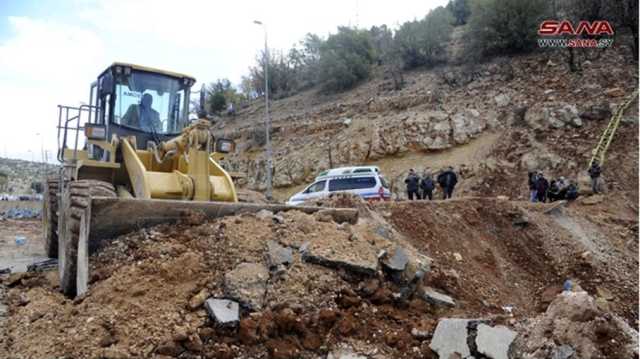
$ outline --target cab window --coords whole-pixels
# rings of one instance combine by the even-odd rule
[[[179,79],[157,74],[138,71],[132,71],[130,75],[121,74],[116,76],[115,92],[114,115],[113,119],[115,123],[139,129],[148,132],[154,132],[162,134],[168,134],[179,133],[186,124],[186,99],[185,95],[187,86]]]
[[[323,190],[324,190],[326,181],[321,181],[317,182],[308,187],[307,190],[303,193],[310,193],[319,192]]]

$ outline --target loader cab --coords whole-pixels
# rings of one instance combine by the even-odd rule
[[[98,109],[92,122],[97,126],[106,128],[105,138],[108,142],[114,133],[121,137],[130,136],[135,136],[138,149],[146,149],[148,141],[158,142],[167,140],[176,136],[189,124],[188,113],[190,94],[190,88],[195,82],[194,78],[186,75],[125,63],[114,63],[100,74],[96,82],[92,85],[90,98],[93,106]]]

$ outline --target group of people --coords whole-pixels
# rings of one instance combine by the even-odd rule
[[[430,171],[425,170],[422,177],[418,175],[414,169],[410,169],[408,175],[404,181],[406,186],[407,196],[409,200],[433,199],[433,194],[436,188],[436,182],[440,187],[443,194],[443,199],[447,199],[452,197],[454,189],[458,181],[458,177],[451,165],[438,173],[435,180]],[[531,202],[552,202],[560,200],[575,200],[579,195],[577,183],[574,181],[569,181],[563,176],[549,181],[544,175],[542,171],[530,171],[528,174],[528,180]],[[588,170],[591,181],[592,190],[594,194],[599,193],[599,180],[602,171],[598,162],[594,161]]]
[[[528,172],[529,180],[530,198],[531,202],[551,202],[559,200],[575,200],[578,196],[578,190],[577,186],[573,181],[569,181],[563,176],[550,182],[545,177],[542,171],[532,172]]]
[[[575,200],[578,196],[578,185],[573,181],[569,181],[563,176],[550,182],[546,179],[541,171],[529,172],[529,182],[530,198],[531,202],[551,202],[559,200]],[[592,192],[598,195],[600,186],[599,182],[602,171],[598,161],[593,161],[588,171],[591,181]]]
[[[451,198],[455,187],[458,181],[458,177],[453,168],[450,166],[442,170],[437,176],[435,182],[432,175],[429,171],[425,171],[422,177],[417,174],[414,169],[410,169],[407,177],[404,181],[406,185],[407,195],[409,200],[433,199],[433,193],[436,188],[436,182],[441,187],[443,194],[443,199]]]

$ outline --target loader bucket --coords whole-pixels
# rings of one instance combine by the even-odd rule
[[[254,213],[264,209],[274,212],[297,210],[310,214],[324,209],[337,222],[344,222],[355,223],[359,217],[356,209],[340,208],[305,207],[269,204],[235,203],[146,199],[97,197],[92,199],[81,218],[77,252],[77,258],[61,258],[62,261],[68,260],[77,261],[76,286],[76,294],[80,295],[86,292],[88,288],[89,268],[89,257],[118,236],[137,230],[164,223],[174,223],[189,216],[195,212],[200,213],[209,219],[244,213]],[[75,275],[62,273],[61,275]]]

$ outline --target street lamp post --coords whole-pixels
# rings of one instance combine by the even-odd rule
[[[269,95],[268,76],[269,58],[267,38],[267,31],[266,26],[261,21],[255,20],[254,23],[263,27],[264,32],[265,52],[264,51],[265,59],[264,69],[265,79],[265,121],[267,162],[266,175],[266,196],[270,201],[272,198],[272,152],[270,134],[271,122],[269,108]]]

